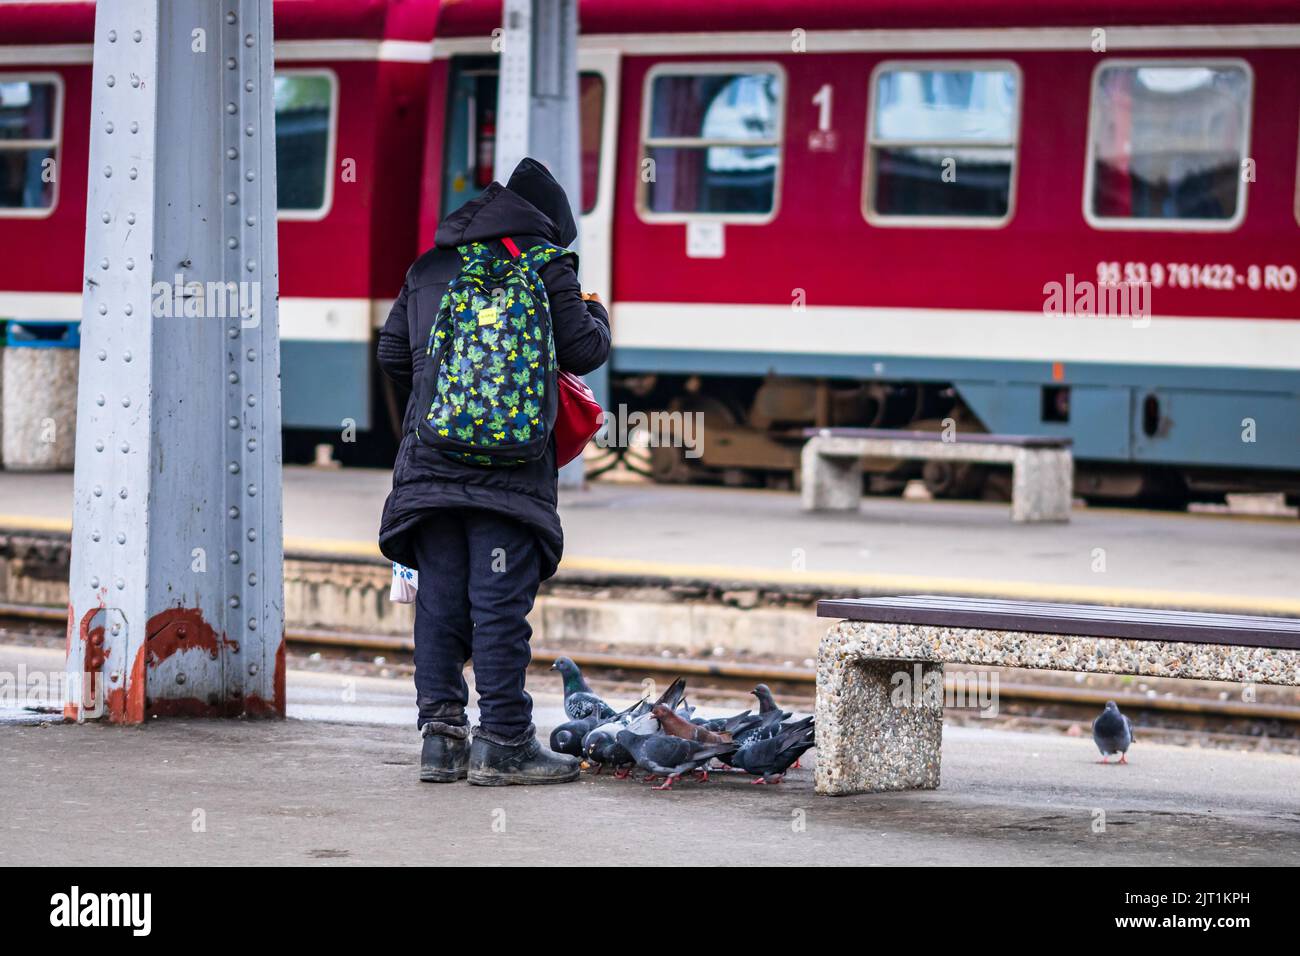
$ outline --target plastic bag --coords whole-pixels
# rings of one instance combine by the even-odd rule
[[[392,581],[390,589],[390,601],[396,603],[411,604],[416,601],[418,586],[418,572],[394,561],[392,573]]]

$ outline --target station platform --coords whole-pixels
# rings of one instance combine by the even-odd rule
[[[832,798],[813,793],[811,759],[778,786],[751,786],[746,775],[713,774],[709,783],[682,782],[671,792],[653,792],[647,784],[585,773],[578,783],[552,787],[495,789],[417,782],[418,746],[409,680],[340,676],[290,668],[288,721],[156,721],[142,727],[28,723],[6,726],[0,755],[1,865],[416,865],[940,864],[945,865],[1300,865],[1299,757],[1190,748],[1138,741],[1127,766],[1099,766],[1090,738],[949,726],[943,736],[943,782],[939,790]],[[0,669],[63,667],[58,649],[0,646]],[[558,686],[529,677],[543,734],[560,715]],[[744,702],[713,700],[708,710],[734,713]]]
[[[764,584],[803,592],[830,589],[863,593],[955,593],[1015,598],[1300,615],[1294,577],[1300,569],[1300,520],[1293,516],[1179,513],[1076,507],[1068,524],[1013,525],[1006,504],[864,497],[859,513],[804,514],[797,494],[778,491],[594,482],[585,489],[560,494],[567,549],[560,574]],[[284,471],[286,549],[347,560],[379,557],[374,537],[391,478],[387,470],[323,469],[290,466]],[[71,527],[72,475],[0,473],[0,528],[61,531]]]

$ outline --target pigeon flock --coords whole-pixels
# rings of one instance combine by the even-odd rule
[[[551,750],[580,758],[599,773],[609,766],[618,778],[628,778],[635,766],[647,772],[646,782],[664,778],[656,790],[669,790],[683,775],[692,774],[702,782],[707,781],[712,760],[754,776],[753,784],[778,784],[787,770],[798,765],[800,756],[815,745],[814,717],[793,720],[793,714],[780,709],[767,686],[759,683],[752,693],[760,705],[757,713],[748,710],[733,716],[708,719],[694,716],[694,710],[685,699],[685,678],[676,679],[654,703],[644,699],[618,713],[591,690],[574,661],[562,656],[552,666],[563,678],[564,708],[568,720],[554,729],[550,737]]]
[[[563,656],[551,666],[562,676],[566,721],[551,731],[551,750],[578,757],[598,773],[610,766],[618,778],[627,779],[635,766],[647,772],[646,782],[664,778],[657,790],[668,790],[686,773],[706,783],[712,761],[752,775],[754,784],[778,784],[787,770],[798,765],[800,756],[815,745],[814,717],[793,720],[793,714],[779,708],[768,686],[759,683],[751,693],[758,701],[758,713],[748,710],[732,716],[708,719],[696,716],[685,698],[685,678],[678,677],[653,704],[644,699],[618,713],[590,689],[577,664]],[[1110,700],[1092,725],[1093,739],[1101,755],[1099,763],[1108,764],[1110,755],[1119,754],[1119,764],[1127,764],[1127,753],[1135,738],[1132,721]]]

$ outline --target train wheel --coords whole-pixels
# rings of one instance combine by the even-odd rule
[[[934,460],[925,462],[922,471],[922,479],[928,491],[934,498],[978,498],[982,496],[983,489],[988,477],[988,467],[965,462],[953,462]]]
[[[717,481],[721,477],[728,485],[737,481],[736,469],[726,469],[730,474],[709,467],[699,459],[686,457],[686,448],[677,446],[681,443],[655,444],[656,440],[661,440],[668,436],[654,435],[649,448],[650,470],[655,481],[661,483],[686,483],[699,480]],[[737,428],[740,417],[735,410],[722,400],[711,395],[693,394],[675,397],[670,403],[667,410],[670,414],[697,415],[693,435],[702,440],[706,455],[711,435],[717,435]]]

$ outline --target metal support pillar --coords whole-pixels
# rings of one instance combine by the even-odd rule
[[[581,223],[580,127],[577,60],[578,0],[504,0],[498,99],[498,120],[494,176],[504,184],[518,162],[528,155],[544,163],[569,196],[575,222]],[[581,458],[560,470],[560,484],[565,487],[582,487],[585,472]]]
[[[152,716],[284,715],[284,676],[280,424],[272,5],[261,0],[116,0],[99,5],[96,18],[68,641],[69,717],[139,723]]]

